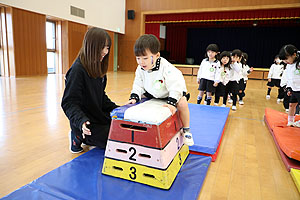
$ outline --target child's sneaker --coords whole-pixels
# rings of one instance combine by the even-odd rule
[[[300,128],[300,120],[293,123],[294,128],[295,127],[296,127]]]
[[[289,109],[285,109],[286,113],[290,112],[289,111]]]
[[[214,103],[214,106],[218,106],[218,103]]]
[[[197,104],[200,104],[201,102],[201,100],[197,99]]]
[[[280,104],[281,99],[278,98],[277,100],[277,104]]]
[[[70,150],[71,153],[79,153],[83,151],[83,147],[82,149],[81,144],[82,143],[75,135],[71,130],[69,133]]]
[[[239,100],[239,104],[241,105],[245,105],[244,104],[243,100]]]
[[[189,131],[185,131],[182,129],[181,131],[183,132],[181,133],[183,137],[183,140],[184,144],[188,145],[189,146],[193,146],[194,144],[193,136],[192,135]]]
[[[207,101],[204,101],[204,105],[207,105]]]
[[[232,110],[236,111],[237,110],[236,106],[232,106]]]
[[[269,100],[270,99],[270,95],[266,95],[266,99]]]
[[[289,121],[287,125],[287,126],[291,126],[289,127],[294,126],[294,122],[290,121]]]
[[[222,104],[221,107],[226,107],[226,105],[224,104]]]
[[[228,101],[229,104],[232,104],[233,102],[232,98],[231,100],[230,98]]]

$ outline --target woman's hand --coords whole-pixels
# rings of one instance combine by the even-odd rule
[[[216,82],[214,82],[213,86],[216,87],[218,86],[218,83]]]
[[[136,102],[136,100],[134,99],[130,99],[125,105],[131,104],[135,104]]]
[[[165,104],[165,105],[162,106],[164,107],[168,107],[170,109],[172,116],[175,114],[177,109],[175,109],[177,108],[169,104]]]
[[[91,135],[91,131],[90,130],[87,126],[91,124],[89,123],[91,122],[87,121],[83,123],[82,128],[82,130],[83,134],[82,132],[83,138],[85,138],[85,135]]]

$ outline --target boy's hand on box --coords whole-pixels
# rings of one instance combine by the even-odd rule
[[[177,109],[175,109],[177,108],[169,104],[166,104],[162,106],[167,107],[170,109],[172,115],[174,115],[175,114]]]
[[[136,102],[136,100],[135,99],[131,99],[124,105],[131,104],[135,104]]]

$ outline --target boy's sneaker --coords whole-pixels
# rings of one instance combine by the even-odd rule
[[[245,105],[244,104],[243,100],[239,100],[239,104],[241,105]]]
[[[270,95],[266,95],[266,98],[267,100],[270,99]]]
[[[221,107],[226,107],[226,105],[224,104],[222,104]]]
[[[231,100],[230,98],[228,101],[229,104],[232,104],[233,102],[232,98]]]
[[[214,103],[214,106],[218,106],[218,103]]]
[[[237,110],[236,106],[232,106],[232,110],[236,111]]]
[[[207,105],[207,101],[204,101],[204,105]]]
[[[287,125],[287,126],[291,126],[289,127],[294,126],[294,122],[289,121]]]
[[[293,123],[294,128],[295,127],[296,127],[300,128],[300,120]]]
[[[69,133],[70,150],[71,153],[79,153],[83,151],[83,147],[82,149],[81,144],[82,143],[75,135],[71,130]]]
[[[192,134],[188,131],[184,132],[182,128],[181,133],[183,137],[183,140],[184,144],[188,145],[189,146],[193,146],[194,144],[194,142]]]
[[[289,111],[289,109],[285,109],[286,113],[290,112]]]
[[[278,98],[277,100],[277,104],[280,104],[281,99]]]

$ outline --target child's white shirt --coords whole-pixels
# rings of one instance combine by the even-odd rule
[[[228,71],[229,73],[229,68],[227,67],[225,67],[221,65],[219,68],[218,72],[219,70],[219,72],[216,77],[216,82],[220,82],[224,85],[226,85],[229,81],[229,76]]]
[[[135,73],[135,77],[131,93],[134,93],[138,95],[140,100],[141,97],[146,91],[154,97],[157,98],[163,98],[172,97],[178,101],[183,96],[183,92],[187,92],[186,84],[183,76],[181,71],[175,67],[164,58],[160,57],[160,64],[157,66],[157,62],[156,64],[157,70],[153,71],[152,70],[146,71],[139,65],[138,66]]]
[[[280,86],[283,87],[287,85],[287,70],[285,69],[282,74],[281,81],[280,82]]]
[[[197,78],[199,81],[202,78],[216,82],[220,82],[221,81],[217,80],[219,76],[220,70],[219,72],[220,66],[220,62],[217,60],[211,62],[208,58],[204,58],[206,59],[203,59],[200,65],[200,67],[198,71]]]
[[[229,69],[229,74],[228,72],[229,76],[228,74],[229,78],[229,81],[236,81],[238,83],[240,79],[241,64],[236,62],[230,64],[231,69]]]
[[[271,65],[268,75],[268,79],[281,79],[282,74],[284,67],[284,66],[280,64],[278,65],[274,63],[274,64]]]
[[[250,73],[250,67],[247,65],[243,65],[242,68],[241,73],[242,71],[241,75],[241,79],[242,77],[245,81],[248,80],[248,76]]]
[[[288,64],[286,67],[286,71],[287,87],[288,87],[292,88],[293,91],[300,91],[300,70],[298,69],[296,69],[296,63],[292,63],[294,64]]]

